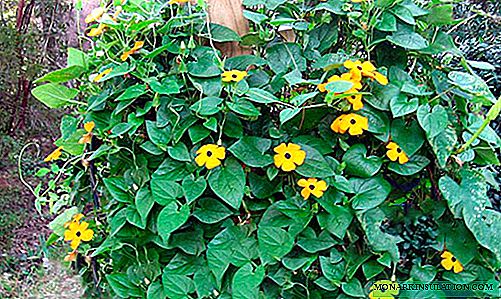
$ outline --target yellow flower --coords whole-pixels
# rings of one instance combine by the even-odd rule
[[[65,241],[71,241],[70,246],[74,251],[80,245],[81,241],[87,242],[91,240],[93,236],[94,232],[90,229],[88,229],[89,224],[83,220],[81,223],[77,222],[73,222],[69,225],[69,229],[65,231],[64,236]]]
[[[77,256],[78,252],[75,250],[71,252],[66,256],[65,255],[64,261],[67,262],[72,262],[76,261]]]
[[[374,79],[381,84],[384,85],[388,84],[388,80],[385,76],[380,73],[376,71],[376,67],[372,63],[368,61],[363,62],[363,63],[358,60],[354,62],[350,60],[344,61],[344,65],[348,70],[349,68],[354,80],[361,80],[362,76],[367,77]]]
[[[47,156],[44,160],[44,162],[48,162],[53,161],[59,159],[62,153],[63,148],[64,147],[60,146]]]
[[[393,299],[394,295],[398,295],[399,293],[399,286],[397,282],[395,282],[388,280],[379,280],[374,283],[370,288],[371,292],[369,294],[369,298],[372,299]]]
[[[90,14],[86,16],[85,21],[85,23],[90,23],[96,21],[102,16],[105,11],[106,10],[102,7],[98,7],[94,9],[93,9]]]
[[[363,130],[368,130],[368,120],[366,117],[356,114],[352,113],[350,114],[346,114],[342,115],[335,119],[333,123],[331,124],[331,128],[334,132],[344,134],[347,130],[350,135],[361,135],[363,132]]]
[[[389,142],[387,146],[386,147],[388,150],[386,154],[388,158],[392,161],[397,161],[397,158],[400,164],[404,164],[408,162],[410,160],[409,159],[405,153],[400,147],[399,145],[394,142]]]
[[[463,267],[459,260],[456,259],[452,253],[448,251],[444,251],[441,256],[443,258],[441,262],[441,264],[446,270],[450,270],[453,269],[454,273],[458,273],[462,272],[464,268]]]
[[[191,0],[169,0],[168,4],[172,5],[173,4],[180,4],[178,5],[183,4],[188,2]]]
[[[73,216],[71,221],[69,221],[64,224],[64,228],[68,228],[71,223],[79,223],[81,219],[85,217],[82,213],[78,213]]]
[[[112,68],[107,68],[109,69],[106,69],[97,75],[93,80],[93,82],[97,82],[101,80],[104,76],[108,75],[112,70]]]
[[[208,144],[203,146],[197,150],[197,157],[194,159],[198,166],[204,166],[208,169],[212,169],[220,165],[221,165],[221,160],[225,159],[225,148],[221,146],[214,144]]]
[[[356,3],[360,3],[366,1],[364,0],[351,0],[351,2]]]
[[[238,82],[242,80],[247,76],[247,72],[246,71],[232,70],[230,71],[226,71],[221,75],[222,77],[222,81],[225,82]]]
[[[95,126],[95,123],[92,121],[84,124],[84,128],[87,133],[82,136],[78,143],[81,144],[90,143],[93,135],[92,132]]]
[[[104,24],[102,23],[97,26],[99,27],[91,28],[91,29],[87,34],[87,36],[92,37],[98,36],[102,34],[104,30],[107,26]]]
[[[301,150],[300,146],[296,144],[290,143],[287,146],[284,142],[279,145],[273,149],[277,153],[274,157],[274,163],[277,168],[281,168],[284,171],[288,172],[296,169],[296,167],[303,164],[306,157],[305,151]]]
[[[135,53],[143,47],[144,43],[144,41],[138,41],[134,44],[133,48],[128,51],[125,51],[120,57],[122,61],[126,61],[130,55],[131,55]]]
[[[315,178],[310,178],[308,179],[301,179],[298,181],[298,185],[303,188],[301,192],[301,194],[305,200],[309,198],[310,194],[312,194],[316,197],[318,198],[322,197],[324,192],[327,190],[327,186],[326,182],[322,180],[318,180]]]

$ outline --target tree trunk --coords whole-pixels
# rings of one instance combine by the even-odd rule
[[[207,0],[209,17],[210,22],[223,25],[235,31],[241,36],[247,34],[249,31],[249,26],[248,21],[244,18],[243,13],[242,0]],[[250,49],[240,46],[238,42],[228,42],[224,43],[216,43],[216,47],[221,51],[224,56],[229,57],[252,53]]]

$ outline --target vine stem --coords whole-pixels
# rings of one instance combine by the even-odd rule
[[[35,192],[34,190],[29,183],[25,180],[23,175],[22,172],[22,157],[24,153],[27,148],[33,145],[37,148],[37,154],[36,156],[38,157],[40,153],[40,146],[34,142],[30,142],[24,146],[23,147],[20,152],[18,158],[17,164],[18,168],[18,172],[19,178],[23,185],[29,189],[31,193],[37,197]]]
[[[499,115],[501,111],[501,95],[496,102],[490,109],[485,119],[482,124],[471,137],[456,153],[457,154],[458,154],[466,150],[480,135],[489,124],[491,121],[496,119]]]

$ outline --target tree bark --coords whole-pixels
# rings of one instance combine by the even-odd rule
[[[242,0],[207,0],[209,17],[210,22],[223,25],[235,31],[241,36],[247,34],[249,31],[249,26],[248,21],[244,18],[243,13]],[[216,43],[216,47],[222,52],[223,56],[230,57],[252,53],[251,49],[240,46],[238,42],[228,42],[224,43]]]

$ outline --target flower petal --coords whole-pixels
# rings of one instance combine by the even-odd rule
[[[284,159],[283,164],[281,166],[282,170],[288,172],[296,169],[296,165],[291,161],[288,159]]]
[[[81,239],[84,241],[90,241],[92,238],[94,234],[93,230],[89,229],[88,229],[84,231],[83,232],[81,236]]]

